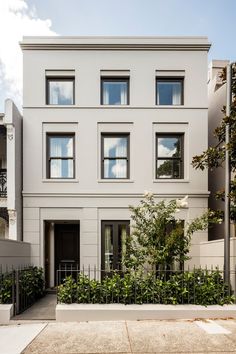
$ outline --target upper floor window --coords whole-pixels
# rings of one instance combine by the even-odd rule
[[[102,172],[102,179],[125,179],[129,178],[129,134],[102,134],[102,164],[101,168]]]
[[[47,104],[52,105],[73,105],[74,103],[74,78],[72,77],[57,77],[51,78],[53,77],[48,77],[46,82],[47,86],[47,95],[46,100]]]
[[[75,156],[74,149],[74,134],[48,134],[47,137],[48,164],[47,169],[47,174],[48,178],[74,178],[74,166]]]
[[[182,105],[183,103],[183,79],[181,78],[157,78],[156,81],[156,104],[159,105]]]
[[[183,146],[183,134],[157,134],[156,139],[156,179],[179,179],[184,178],[184,168],[183,159],[184,155]]]
[[[129,103],[129,79],[127,78],[102,78],[101,85],[101,104],[104,105],[128,105]]]

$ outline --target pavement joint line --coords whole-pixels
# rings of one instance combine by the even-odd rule
[[[132,349],[131,340],[129,334],[128,328],[127,321],[125,321],[125,325],[127,333],[129,344],[131,354],[132,353],[133,353]]]
[[[48,323],[45,323],[45,325],[39,332],[27,345],[23,350],[21,353],[23,353],[34,340],[41,334],[48,325]]]
[[[220,325],[215,322],[211,320],[206,320],[208,321],[195,321],[195,323],[196,325],[207,333],[210,334],[231,334],[232,332],[226,329]]]

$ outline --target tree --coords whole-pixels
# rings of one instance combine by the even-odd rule
[[[229,116],[226,115],[226,108],[224,105],[221,111],[225,114],[219,126],[215,129],[214,134],[216,138],[216,144],[210,147],[200,155],[193,157],[192,164],[194,168],[203,170],[207,168],[212,170],[216,168],[223,167],[225,159],[225,151],[228,150],[229,152],[231,164],[231,172],[236,173],[236,64],[232,64],[232,100],[231,111]],[[231,182],[230,201],[231,202],[230,213],[231,218],[235,223],[236,217],[236,177],[235,175]],[[230,140],[229,144],[225,144],[225,129],[227,124],[229,124],[230,132]],[[224,188],[216,193],[216,198],[224,200]],[[222,74],[222,78],[225,82],[226,78],[226,69],[224,69]]]
[[[176,217],[181,208],[187,207],[188,203],[188,197],[178,200],[172,200],[168,202],[164,200],[156,203],[151,192],[146,192],[138,207],[131,206],[133,224],[131,229],[132,231],[126,242],[126,254],[124,258],[124,264],[127,269],[139,268],[142,269],[147,266],[152,269],[160,269],[167,266],[172,267],[176,261],[181,265],[185,260],[189,259],[188,255],[190,246],[191,237],[194,232],[207,229],[209,224],[221,221],[215,213],[207,210],[202,216],[195,219],[190,223],[185,224]]]

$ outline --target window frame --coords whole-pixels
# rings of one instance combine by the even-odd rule
[[[121,259],[119,263],[119,251],[118,243],[119,229],[119,225],[126,225],[126,229],[127,235],[130,235],[130,220],[102,220],[101,223],[101,267],[102,275],[109,273],[105,271],[105,227],[108,226],[112,226],[113,236],[113,266],[112,270],[116,269],[121,270],[121,266],[119,269],[119,264],[121,261]],[[117,267],[118,264],[118,269]]]
[[[63,179],[67,180],[71,180],[75,179],[75,133],[54,133],[49,132],[51,133],[46,133],[46,156],[47,160],[46,165],[46,175],[47,179],[58,180],[63,180]],[[73,157],[51,157],[50,154],[50,138],[52,137],[59,137],[63,138],[63,137],[67,138],[68,137],[72,137],[73,139]],[[51,159],[62,160],[72,160],[73,162],[73,177],[51,177],[51,172],[50,163]]]
[[[170,77],[158,77],[157,75],[155,82],[156,90],[155,88],[156,94],[156,100],[155,104],[158,106],[183,106],[184,104],[184,77],[174,77],[176,76]],[[167,105],[159,104],[158,101],[158,82],[180,82],[181,84],[181,103],[179,104],[175,104]]]
[[[73,76],[68,76],[64,77],[56,76],[46,76],[46,105],[53,106],[71,106],[75,105],[75,77]],[[50,93],[49,84],[51,81],[56,82],[68,82],[72,81],[73,85],[73,95],[72,97],[73,103],[69,104],[58,104],[50,103]]]
[[[155,150],[156,154],[155,161],[155,179],[159,181],[162,180],[179,180],[184,179],[184,133],[160,133],[156,132],[155,137],[156,141],[155,142],[156,146]],[[158,138],[160,137],[167,138],[171,138],[176,137],[180,138],[180,142],[181,146],[180,150],[181,154],[180,158],[176,157],[158,157]],[[174,161],[172,160],[180,161],[180,177],[176,178],[172,177],[158,177],[157,172],[158,172],[158,168],[157,166],[158,160],[167,160]]]
[[[101,133],[101,179],[104,180],[115,180],[113,181],[120,180],[126,180],[130,179],[130,133],[110,133],[104,132],[106,133]],[[127,157],[118,157],[114,158],[104,157],[104,138],[109,138],[112,137],[123,137],[127,138]],[[104,177],[104,161],[107,160],[118,160],[116,159],[122,160],[126,160],[127,162],[127,173],[126,177],[110,178],[108,178]]]
[[[110,77],[106,76],[102,76],[101,78],[100,85],[100,104],[104,106],[126,106],[130,104],[130,77],[113,77],[115,76]],[[125,104],[119,104],[115,105],[109,104],[105,104],[103,101],[103,84],[105,81],[112,82],[126,82],[127,84],[127,103]]]

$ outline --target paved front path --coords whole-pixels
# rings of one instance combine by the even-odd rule
[[[183,321],[136,321],[104,322],[59,323],[51,322],[44,329],[23,352],[25,354],[54,354],[111,353],[175,353],[236,353],[236,320],[194,321],[181,320]]]
[[[48,294],[39,300],[28,309],[21,314],[18,315],[13,318],[13,320],[55,320],[55,314],[56,302],[57,302],[55,294]]]

